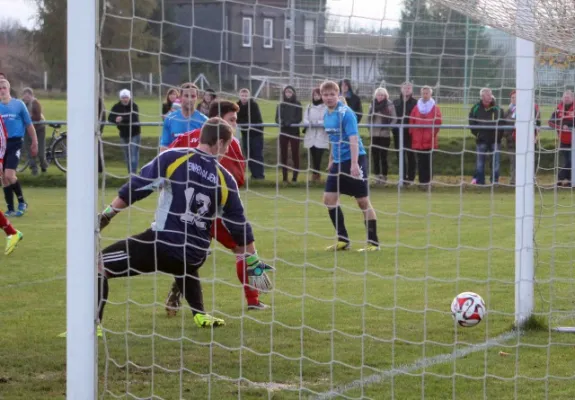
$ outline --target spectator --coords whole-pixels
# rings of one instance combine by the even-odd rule
[[[498,126],[503,126],[505,123],[503,110],[497,104],[490,88],[483,88],[480,92],[480,101],[473,106],[469,114],[469,123],[472,127],[471,132],[476,138],[477,151],[476,172],[471,184],[485,185],[485,167],[486,159],[488,154],[492,154],[491,176],[490,178],[491,184],[497,184],[499,180],[500,162],[500,147],[503,135],[503,131],[498,130]],[[487,128],[473,128],[473,126],[487,126]]]
[[[411,136],[408,127],[410,123],[410,115],[417,103],[417,100],[413,96],[413,85],[409,82],[404,82],[401,87],[401,94],[399,98],[394,101],[394,105],[398,118],[398,124],[403,124],[403,157],[403,178],[404,182],[408,184],[414,182],[415,178],[416,158],[411,145]],[[400,132],[401,132],[400,128],[393,128],[392,130],[394,142],[394,147],[398,152],[398,163],[399,165]]]
[[[175,108],[179,108],[179,97],[180,95],[178,89],[174,88],[170,88],[167,92],[165,101],[162,105],[162,120],[165,120],[166,117],[170,112],[175,111]]]
[[[362,103],[360,97],[354,93],[349,79],[343,79],[339,84],[341,91],[341,96],[346,99],[346,103],[354,112],[356,116],[358,124],[360,123],[363,115]]]
[[[22,100],[27,108],[33,123],[44,121],[45,119],[42,112],[42,107],[39,101],[34,97],[33,90],[28,87],[22,90]],[[35,124],[36,133],[38,142],[38,152],[37,156],[42,173],[46,172],[48,165],[46,158],[46,126],[43,124]],[[25,148],[28,155],[32,173],[35,177],[38,173],[38,166],[36,158],[31,156],[30,145],[31,147],[31,140],[29,136],[25,136],[24,141]]]
[[[549,121],[549,126],[557,130],[560,141],[560,154],[562,154],[562,165],[558,173],[558,186],[570,186],[571,178],[571,154],[572,130],[575,126],[575,113],[574,104],[575,96],[571,90],[566,90],[563,95],[562,100],[553,113]]]
[[[211,103],[217,98],[217,96],[214,90],[209,88],[204,92],[203,98],[201,102],[197,107],[198,111],[207,116],[208,116]]]
[[[139,124],[139,109],[137,104],[132,101],[130,90],[124,89],[119,92],[120,101],[113,106],[108,117],[108,121],[116,124],[118,129],[121,140],[124,145],[123,148],[127,167],[130,174],[136,173],[139,165],[139,153],[141,138],[141,128]]]
[[[17,95],[16,91],[12,88],[10,88],[10,96],[15,99],[17,99]],[[0,80],[8,80],[6,76],[3,72],[0,72]]]
[[[312,90],[312,101],[308,106],[304,115],[304,124],[309,126],[304,129],[304,147],[309,149],[311,161],[312,177],[311,181],[316,183],[320,181],[321,176],[320,174],[322,157],[326,149],[329,149],[329,138],[323,126],[323,121],[327,108],[323,102],[319,87]]]
[[[297,180],[299,169],[299,140],[300,131],[299,127],[290,125],[300,124],[302,120],[302,108],[301,103],[297,100],[297,96],[294,87],[287,85],[283,91],[283,97],[281,103],[277,106],[275,120],[280,126],[279,146],[280,152],[280,161],[282,168],[283,183],[288,184],[288,147],[291,147],[291,151],[293,166],[292,182],[295,183]]]
[[[251,178],[256,180],[265,179],[263,149],[264,144],[263,135],[263,128],[261,125],[263,121],[259,106],[255,100],[250,97],[250,91],[244,88],[239,91],[239,96],[240,100],[238,101],[239,111],[237,115],[237,119],[238,125],[244,125],[241,127],[242,145],[245,155],[248,162],[248,166],[251,174]]]
[[[388,167],[388,162],[387,158],[389,147],[391,143],[391,127],[371,126],[371,155],[373,163],[373,173],[376,177],[376,183],[383,184],[387,183]],[[373,100],[369,109],[369,125],[391,125],[396,123],[396,111],[393,103],[389,98],[388,91],[384,88],[380,87],[375,90]]]
[[[103,101],[100,96],[98,99],[98,112],[100,125],[99,127],[100,133],[100,137],[103,135],[104,127],[107,120],[106,117],[106,112],[105,107]],[[104,160],[102,150],[103,143],[101,141],[97,143],[98,149],[98,172],[101,173],[103,172]]]
[[[507,145],[507,149],[509,153],[510,167],[510,185],[515,185],[515,163],[516,141],[516,130],[514,129],[511,131],[505,131]],[[505,119],[508,124],[513,125],[515,124],[516,116],[516,92],[514,89],[510,95],[510,103],[509,108],[505,114]],[[541,125],[540,111],[539,107],[536,103],[534,106],[534,113],[536,125],[535,128],[535,147],[537,147],[538,140],[539,128]],[[537,158],[535,158],[535,173],[537,170]]]
[[[414,125],[429,125],[429,127],[413,127],[409,129],[411,139],[412,149],[417,151],[417,162],[419,185],[430,185],[432,177],[432,159],[433,149],[438,149],[438,135],[442,121],[442,113],[432,97],[433,90],[428,85],[421,88],[421,98],[419,99],[410,116],[410,123]]]

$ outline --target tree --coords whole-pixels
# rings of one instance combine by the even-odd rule
[[[150,19],[158,6],[162,7],[161,3],[153,0],[116,0],[112,2],[101,2],[100,21],[101,72],[106,78],[115,79],[132,79],[141,74],[158,71],[159,41],[152,26],[154,22]],[[66,80],[66,48],[67,26],[66,22],[67,8],[67,0],[36,0],[38,12],[37,17],[38,29],[35,33],[35,41],[38,51],[42,54],[51,76],[51,81],[64,87]]]
[[[8,18],[0,19],[0,69],[10,80],[13,87],[17,88],[18,84],[29,85],[38,85],[41,81],[44,68],[33,50],[32,39],[31,33],[26,29],[16,20]]]
[[[444,7],[428,5],[428,0],[406,0],[402,16],[398,39],[395,48],[395,56],[389,57],[384,66],[385,80],[398,85],[406,79],[406,37],[411,37],[410,56],[410,80],[419,85],[441,86],[441,93],[462,91],[465,82],[466,18],[461,14]],[[476,87],[489,86],[498,86],[498,70],[504,60],[500,50],[491,46],[490,39],[483,26],[469,24],[471,28],[467,39],[468,59],[468,85]]]

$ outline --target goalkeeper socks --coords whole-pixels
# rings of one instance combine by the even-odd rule
[[[25,203],[23,195],[21,186],[18,180],[16,183],[12,184],[12,188],[14,193],[16,196],[19,203]]]
[[[236,268],[237,276],[239,280],[243,285],[244,292],[248,305],[255,305],[259,304],[259,292],[248,284],[248,280],[246,271],[247,265],[246,267],[245,257],[242,255],[236,255]]]
[[[328,208],[329,215],[333,224],[337,231],[338,236],[338,240],[349,243],[348,233],[345,227],[344,218],[342,210],[340,206],[333,208]]]
[[[368,243],[377,246],[379,246],[379,242],[377,234],[377,220],[375,219],[371,219],[366,221],[368,239]]]
[[[14,211],[14,206],[13,189],[11,184],[10,186],[6,186],[3,188],[4,192],[5,199],[7,206],[7,210],[10,211]]]
[[[203,301],[203,293],[197,269],[189,273],[182,277],[175,277],[175,280],[181,292],[191,308],[193,315],[200,313],[203,314],[205,313]]]
[[[5,232],[7,236],[9,236],[17,234],[17,232],[11,224],[10,222],[0,210],[0,228]]]
[[[108,282],[108,278],[101,274],[98,274],[98,314],[99,322],[101,323],[103,319],[104,309],[106,303],[108,298],[109,287]]]

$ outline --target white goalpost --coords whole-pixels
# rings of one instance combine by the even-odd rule
[[[575,30],[564,25],[573,15],[570,10],[560,15],[561,1],[505,0],[496,12],[491,0],[387,0],[378,4],[364,0],[320,0],[126,1],[72,0],[67,6],[67,151],[66,394],[67,399],[125,398],[178,399],[220,398],[407,399],[476,397],[509,399],[574,397],[572,364],[561,353],[575,342],[573,336],[554,333],[559,322],[575,323],[575,244],[572,188],[559,184],[572,155],[548,122],[575,81],[575,65],[541,64],[551,45],[562,55],[575,54]],[[198,108],[207,85],[221,98],[237,102],[244,113],[238,91],[245,87],[253,93],[263,120],[250,132],[242,119],[236,133],[246,157],[245,185],[238,190],[253,229],[260,258],[275,267],[273,292],[259,296],[268,309],[254,309],[236,268],[236,255],[215,241],[199,274],[206,312],[227,322],[216,330],[197,327],[185,299],[175,313],[166,313],[165,300],[174,279],[163,272],[111,280],[102,337],[98,339],[97,262],[101,248],[150,228],[158,200],[155,194],[120,213],[103,233],[98,232],[97,215],[130,177],[125,164],[134,148],[118,135],[115,122],[107,122],[102,136],[98,102],[101,95],[107,116],[124,88],[139,107],[139,168],[158,154],[166,92],[197,77],[207,84],[198,95]],[[356,113],[369,167],[369,194],[378,218],[379,252],[355,252],[365,245],[368,225],[353,198],[342,196],[339,203],[350,235],[351,251],[327,252],[326,247],[336,242],[336,232],[322,198],[326,177],[327,152],[316,172],[308,134],[322,122],[313,120],[312,90],[326,80],[348,80],[364,106]],[[437,141],[415,146],[414,134],[396,113],[407,108],[406,83],[411,83],[416,104],[426,86],[443,115]],[[477,129],[489,129],[491,121],[470,126],[472,107],[481,107],[480,89],[489,88],[504,116],[503,141],[495,143],[480,167],[481,146]],[[463,292],[477,292],[486,302],[486,315],[476,327],[464,328],[454,322],[449,307],[453,298]],[[282,141],[281,106],[287,83],[293,88],[302,110],[298,160],[291,143]],[[379,87],[389,94],[383,112],[377,96]],[[430,183],[420,182],[425,165],[429,165]],[[103,171],[98,172],[98,147],[103,150]],[[342,94],[350,107],[355,101],[350,91]],[[557,7],[553,13],[538,12],[543,7]],[[255,177],[262,162],[265,178]],[[512,90],[516,91],[516,104],[509,104]]]
[[[96,224],[97,184],[96,152],[97,112],[97,51],[98,11],[98,0],[76,0],[68,2],[67,17],[67,119],[68,131],[75,134],[68,135],[68,161],[71,167],[67,172],[66,225],[67,244],[66,261],[66,323],[67,327],[66,346],[66,395],[68,399],[96,399],[98,391],[98,375],[96,325],[96,269],[97,243]]]

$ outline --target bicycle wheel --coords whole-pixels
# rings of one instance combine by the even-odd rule
[[[67,172],[67,143],[66,132],[63,132],[59,138],[52,144],[51,148],[51,152],[52,158],[57,167],[63,172]]]
[[[17,167],[17,172],[22,172],[26,170],[29,166],[30,165],[30,161],[27,155],[22,155],[21,155],[18,166]],[[21,153],[22,154],[22,150]]]

